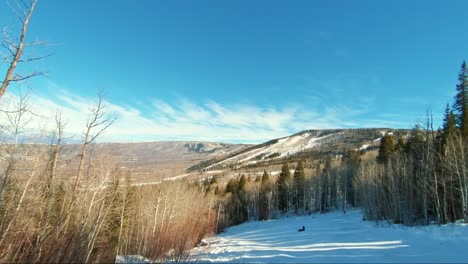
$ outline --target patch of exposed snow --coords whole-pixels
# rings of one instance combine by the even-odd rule
[[[178,180],[184,178],[185,178],[191,174],[187,173],[185,174],[183,174],[171,177],[165,178],[164,181],[173,181]]]
[[[222,173],[225,171],[221,170],[212,170],[210,171],[204,171],[205,174],[211,174]]]
[[[268,174],[272,176],[279,175],[281,172],[281,170],[277,171],[268,172],[270,173]],[[295,170],[296,169],[290,169],[290,173],[293,174],[294,174]]]
[[[146,263],[151,263],[153,262],[148,259],[138,255],[117,255],[115,261],[116,264],[118,263],[121,264],[129,264]]]
[[[370,146],[371,145],[366,144],[362,145],[359,149],[360,150],[364,150],[370,147]]]
[[[132,187],[137,187],[149,185],[157,185],[162,183],[162,181],[153,181],[151,182],[135,183],[131,184]]]

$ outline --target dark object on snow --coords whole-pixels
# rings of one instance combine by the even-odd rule
[[[305,231],[305,226],[304,226],[300,229],[298,229],[298,233],[299,232]]]

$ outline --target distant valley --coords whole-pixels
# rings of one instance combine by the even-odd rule
[[[233,144],[193,141],[181,141],[126,143],[103,143],[91,145],[89,149],[88,162],[96,162],[94,157],[99,157],[100,161],[130,172],[133,184],[154,184],[166,180],[186,179],[191,180],[202,179],[213,175],[224,176],[233,176],[243,173],[258,175],[265,169],[271,172],[278,169],[284,161],[295,162],[301,160],[306,161],[310,164],[323,162],[326,158],[338,159],[346,150],[358,150],[362,152],[371,152],[377,148],[380,142],[380,138],[386,133],[394,133],[395,137],[406,136],[409,130],[401,130],[385,128],[373,128],[371,129],[343,129],[307,130],[285,137],[271,140],[261,144]],[[58,167],[77,166],[81,144],[64,144],[60,151],[61,163]],[[39,151],[45,151],[46,145],[26,145],[22,147],[29,150],[29,154],[25,154],[25,157]],[[3,154],[4,159],[9,155]]]
[[[157,183],[163,180],[186,178],[190,180],[198,179],[214,175],[237,175],[244,172],[252,172],[261,173],[263,169],[272,170],[286,161],[294,162],[300,160],[320,162],[329,157],[336,159],[346,150],[358,150],[362,152],[375,150],[379,145],[381,137],[386,133],[394,133],[396,137],[406,135],[409,130],[403,130],[384,128],[373,128],[371,129],[343,129],[307,130],[285,137],[271,140],[264,143],[255,145],[249,144],[231,144],[207,142],[189,141],[159,142],[125,143],[108,143],[96,144],[90,149],[91,153],[107,155],[111,161],[115,162],[115,166],[124,169],[131,170],[131,174],[135,184],[146,184]],[[68,161],[79,154],[79,145],[64,145],[61,154]]]

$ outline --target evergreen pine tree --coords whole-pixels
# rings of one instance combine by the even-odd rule
[[[281,170],[278,180],[277,184],[278,186],[278,209],[282,212],[284,213],[288,210],[290,181],[291,176],[289,168],[288,163],[284,163]]]
[[[395,149],[394,140],[393,141],[393,136],[387,133],[386,135],[382,137],[378,153],[377,160],[380,163],[387,163],[390,158],[390,156],[394,153]]]
[[[405,146],[405,150],[407,154],[413,154],[411,155],[417,154],[419,155],[422,150],[423,145],[425,140],[424,139],[424,133],[420,126],[416,125],[411,131],[408,139]],[[419,161],[419,158],[415,159]]]
[[[443,133],[447,135],[448,136],[449,134],[452,135],[456,132],[456,115],[452,112],[454,111],[450,109],[448,104],[447,104],[444,115],[443,126]]]
[[[405,144],[404,140],[402,136],[399,136],[397,142],[395,146],[395,151],[398,152],[404,151],[404,148]]]
[[[305,184],[305,180],[304,165],[302,161],[299,161],[295,170],[293,178],[294,180],[294,193],[293,202],[295,207],[296,213],[300,210],[299,209],[304,207],[304,198]]]
[[[262,177],[261,180],[262,187],[263,186],[268,185],[269,183],[269,175],[266,171],[265,169]]]
[[[460,127],[463,139],[466,139],[468,136],[468,71],[467,66],[465,60],[461,67],[461,69],[458,77],[459,83],[456,87],[457,93],[455,97],[455,101],[453,105],[453,109],[456,115],[457,125]]]
[[[245,187],[247,183],[247,180],[245,176],[246,175],[242,175],[239,180],[238,186],[237,190],[238,192],[246,190],[245,189]]]
[[[231,179],[226,187],[226,192],[231,192],[231,195],[228,200],[227,204],[227,208],[228,214],[231,220],[231,224],[236,225],[244,222],[248,220],[247,202],[246,195],[246,191],[247,179],[243,174],[238,180],[234,179]]]
[[[225,189],[226,193],[233,193],[237,192],[238,184],[237,180],[235,179],[230,179],[227,184]]]
[[[355,192],[353,184],[355,176],[357,175],[361,161],[361,158],[359,152],[355,150],[349,150],[345,152],[342,161],[342,165],[344,165],[346,169],[342,172],[344,177],[343,184],[343,188],[344,196],[346,200],[345,202],[350,204],[354,207],[356,205],[355,196]],[[344,204],[343,207],[344,209]]]
[[[446,154],[446,146],[450,138],[455,135],[457,131],[456,122],[456,117],[452,110],[450,109],[448,104],[447,104],[444,115],[443,123],[442,128],[439,132],[439,133],[436,139],[437,145],[436,145],[438,152],[443,156],[447,155]]]
[[[320,212],[322,213],[327,211],[330,205],[329,201],[330,195],[330,175],[332,168],[332,161],[331,157],[327,157],[325,161],[325,164],[322,172],[320,175],[320,183],[319,187],[320,193]]]
[[[215,175],[211,178],[210,183],[211,184],[217,184],[218,183],[218,179],[217,175]]]
[[[270,200],[269,198],[271,194],[271,186],[268,173],[264,171],[261,181],[259,205],[259,220],[266,220],[269,218]]]

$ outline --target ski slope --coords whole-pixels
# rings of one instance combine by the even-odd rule
[[[267,142],[266,145],[258,147],[226,159],[206,167],[205,170],[209,170],[216,167],[226,167],[230,164],[254,164],[261,160],[265,160],[274,159],[270,156],[276,154],[278,155],[273,158],[283,158],[298,153],[307,149],[311,149],[322,144],[324,144],[331,140],[336,139],[345,132],[338,132],[320,136],[321,132],[319,131],[315,133],[304,132],[306,133],[300,133],[287,137],[281,138],[271,143]]]
[[[199,262],[269,263],[386,263],[390,262],[409,263],[468,263],[468,224],[451,224],[440,226],[407,227],[400,225],[390,225],[386,223],[364,222],[360,211],[354,210],[344,214],[336,212],[327,214],[297,217],[292,216],[276,220],[260,222],[252,222],[229,228],[225,233],[204,240],[206,246],[200,246],[192,250],[190,261]],[[305,232],[296,231],[305,225]]]

